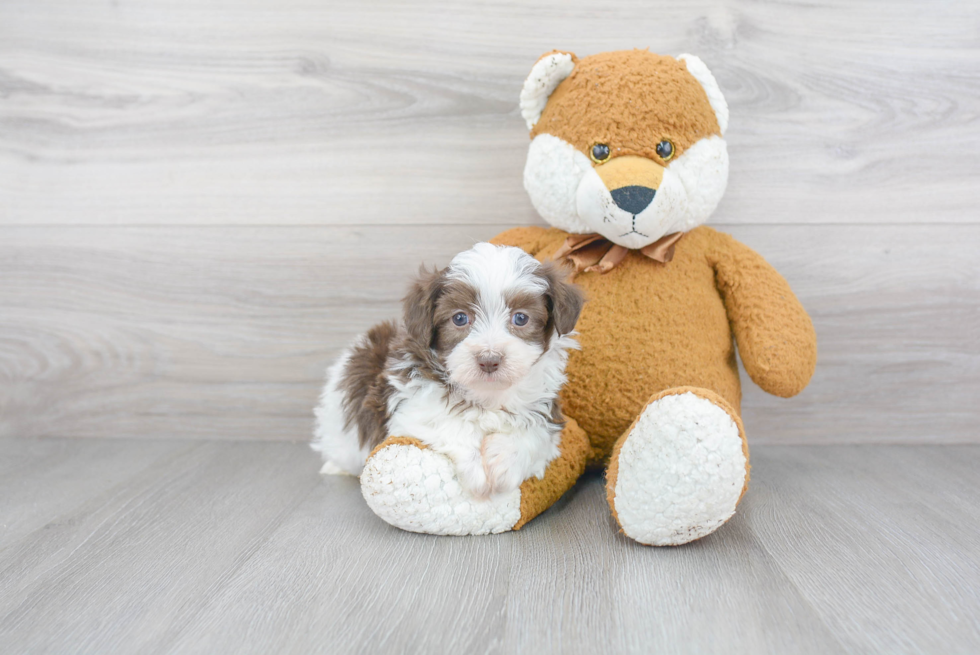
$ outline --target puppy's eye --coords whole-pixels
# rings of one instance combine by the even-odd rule
[[[469,318],[467,314],[463,312],[458,312],[452,317],[452,321],[455,326],[460,327],[466,326],[469,322]]]
[[[514,325],[520,327],[524,326],[529,322],[529,318],[526,314],[519,312],[512,315],[512,321]]]
[[[675,151],[674,147],[671,141],[665,139],[658,143],[656,147],[656,152],[664,161],[668,161],[673,158]]]
[[[602,163],[609,159],[610,155],[610,148],[605,144],[595,144],[592,148],[590,152],[592,160],[597,163]]]

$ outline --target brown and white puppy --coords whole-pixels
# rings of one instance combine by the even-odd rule
[[[313,448],[324,455],[323,473],[359,474],[371,450],[389,436],[412,436],[452,459],[460,484],[477,498],[512,491],[531,476],[543,477],[547,465],[557,456],[562,420],[558,400],[569,349],[578,347],[571,335],[584,301],[578,288],[565,280],[564,272],[550,264],[542,265],[520,249],[481,243],[455,257],[446,269],[420,275],[405,300],[403,323],[382,322],[357,339],[329,370],[318,408]]]

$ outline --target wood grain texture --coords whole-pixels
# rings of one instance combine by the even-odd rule
[[[687,547],[645,548],[618,534],[609,515],[600,478],[590,474],[558,504],[519,532],[471,539],[409,534],[384,524],[367,509],[354,478],[318,478],[316,456],[301,444],[156,441],[156,459],[149,467],[133,442],[73,441],[0,440],[0,464],[15,483],[45,496],[47,483],[33,475],[59,449],[73,448],[82,462],[101,459],[104,448],[117,448],[119,469],[132,457],[131,475],[102,492],[38,507],[25,497],[4,504],[4,516],[37,527],[0,546],[0,640],[5,652],[286,653],[590,653],[817,653],[976,652],[980,647],[980,562],[978,446],[901,446],[759,447],[753,450],[753,484],[734,518],[716,533]],[[65,472],[62,484],[92,489],[99,472],[81,467]]]
[[[539,222],[520,184],[527,138],[516,104],[521,83],[538,55],[557,47],[583,54],[634,47],[702,56],[715,73],[731,104],[731,183],[716,220],[726,223],[976,223],[980,188],[974,182],[980,173],[980,51],[973,3],[896,1],[888,2],[705,0],[677,3],[566,1],[481,3],[376,1],[359,3],[265,0],[242,3],[177,0],[8,0],[0,5],[0,224],[486,224]]]
[[[176,442],[183,443],[149,469],[141,466],[128,469],[128,479],[59,516],[48,515],[49,523],[3,549],[0,561],[0,642],[5,652],[132,652],[165,644],[170,633],[193,619],[213,594],[267,536],[317,484],[317,462],[304,447],[285,447],[274,443],[229,444]],[[81,467],[66,477],[85,485],[93,473]],[[28,504],[13,509],[37,518],[35,507]],[[48,608],[48,621],[39,622],[38,608]],[[40,485],[40,481],[21,476],[21,484]]]
[[[173,228],[0,228],[0,377],[0,436],[48,436],[189,437],[303,440],[311,433],[312,411],[327,363],[356,335],[378,321],[400,315],[400,297],[419,262],[445,265],[454,253],[497,233],[503,226],[431,227]],[[980,375],[980,226],[961,225],[938,230],[924,226],[852,227],[845,233],[833,226],[734,226],[730,232],[769,259],[784,274],[813,317],[819,338],[819,364],[811,386],[794,400],[766,396],[745,377],[744,419],[752,443],[970,442],[978,440]]]
[[[93,497],[110,494],[112,490],[155,465],[159,466],[162,459],[192,448],[194,444],[178,439],[169,440],[117,441],[94,440],[91,444],[81,440],[51,440],[9,439],[3,444],[0,459],[0,551],[43,527],[47,530],[55,530],[59,521],[71,521],[79,516],[81,507]]]
[[[764,476],[757,476],[761,460],[753,458],[753,502],[747,521],[788,580],[806,596],[811,607],[849,652],[968,652],[976,650],[980,632],[978,607],[980,584],[980,529],[980,488],[976,473],[977,448],[860,448],[808,449],[799,453],[786,449],[763,449]],[[931,599],[916,612],[907,613],[908,604]],[[844,594],[836,592],[846,586],[850,591]],[[950,623],[960,627],[950,631]]]

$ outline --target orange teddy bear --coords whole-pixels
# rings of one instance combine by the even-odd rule
[[[393,484],[389,467],[409,461],[423,469],[451,476],[440,456],[405,434],[388,439],[371,454],[360,479],[364,496],[377,515],[404,529],[444,534],[478,534],[518,529],[557,500],[590,464],[606,467],[608,504],[626,536],[649,545],[679,545],[712,533],[732,516],[749,480],[748,448],[740,417],[740,387],[735,345],[751,379],[769,393],[788,398],[806,387],[816,364],[816,338],[810,319],[785,280],[756,253],[727,235],[702,226],[719,202],[727,184],[728,156],[723,138],[728,122],[728,107],[715,80],[701,60],[688,54],[673,58],[636,50],[600,54],[580,59],[565,51],[546,54],[534,65],[521,93],[521,109],[532,137],[524,178],[533,205],[553,228],[527,227],[506,231],[492,241],[522,248],[540,260],[567,260],[589,299],[577,325],[581,350],[570,357],[562,400],[567,422],[558,456],[541,479],[527,479],[516,497],[479,502],[468,498],[450,483],[426,486],[410,476]]]

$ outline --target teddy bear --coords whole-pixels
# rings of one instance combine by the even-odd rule
[[[571,52],[553,51],[542,56],[532,68],[520,94],[520,108],[531,138],[523,182],[535,209],[551,227],[519,227],[500,234],[492,242],[522,248],[540,261],[566,262],[588,299],[576,328],[581,349],[571,354],[561,398],[565,421],[559,456],[548,465],[543,478],[529,478],[513,493],[478,502],[459,487],[450,462],[408,435],[393,435],[372,451],[361,475],[362,492],[373,512],[402,529],[437,534],[485,534],[517,530],[554,503],[588,467],[603,467],[609,508],[622,533],[643,545],[681,545],[712,533],[732,517],[749,483],[749,451],[740,415],[741,392],[736,352],[753,382],[772,395],[790,397],[805,389],[815,369],[817,350],[813,323],[785,280],[759,255],[730,236],[704,226],[726,190],[729,163],[725,140],[729,109],[714,76],[696,55],[661,56],[644,49],[601,53],[579,59]]]

